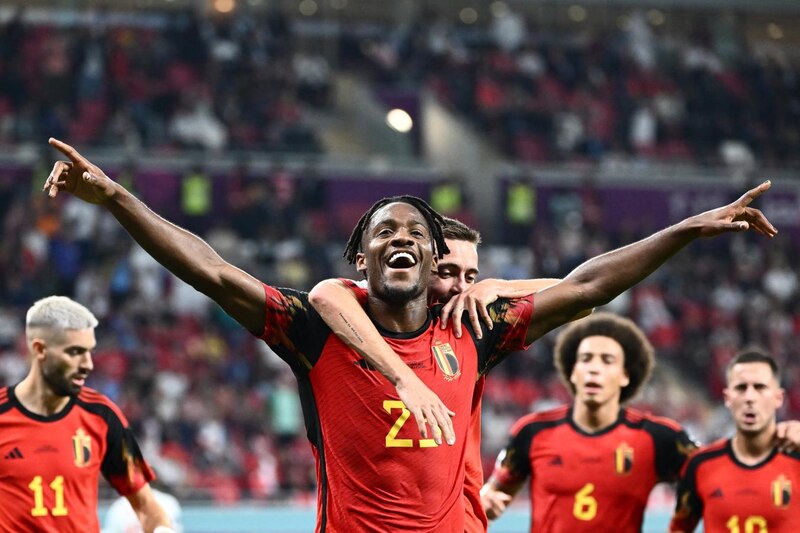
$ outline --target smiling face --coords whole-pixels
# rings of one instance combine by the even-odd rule
[[[433,253],[431,233],[423,216],[414,206],[400,202],[395,202],[378,209],[373,215],[364,234],[362,245],[363,252],[356,254],[356,268],[366,275],[370,292],[385,301],[396,304],[406,303],[426,293],[430,276],[436,263]]]
[[[767,363],[759,362],[749,362],[732,365],[728,373],[728,385],[724,390],[725,404],[731,413],[738,431],[746,435],[754,436],[766,431],[772,431],[775,423],[776,412],[783,403],[784,393],[770,367]]]
[[[475,283],[478,275],[478,254],[476,244],[464,240],[446,239],[446,243],[450,251],[438,263],[436,271],[431,277],[428,293],[428,299],[430,303],[440,302],[445,303],[454,296],[464,291]]]
[[[576,361],[569,380],[575,387],[575,401],[583,403],[591,407],[602,406],[614,401],[619,405],[621,389],[628,385],[630,381],[624,366],[624,352],[621,344],[611,337],[599,335],[585,337],[578,346]]]
[[[41,377],[48,388],[57,396],[72,396],[79,393],[93,367],[91,352],[97,346],[93,327],[79,330],[67,330],[51,335],[46,335],[33,340],[32,345],[39,367]]]

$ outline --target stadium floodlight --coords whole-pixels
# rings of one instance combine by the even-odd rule
[[[392,129],[401,133],[408,133],[413,127],[413,120],[409,114],[404,110],[396,108],[389,111],[386,116],[386,124]]]

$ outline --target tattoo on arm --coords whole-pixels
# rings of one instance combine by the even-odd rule
[[[339,313],[339,315],[351,331],[358,341],[359,343],[363,343],[364,341],[363,339],[353,326],[345,317],[342,313]]]

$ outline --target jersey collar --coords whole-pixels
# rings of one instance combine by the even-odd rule
[[[62,410],[57,413],[47,416],[34,413],[25,408],[16,395],[15,391],[16,385],[8,387],[8,395],[10,403],[18,409],[22,414],[31,419],[41,422],[54,422],[62,419],[68,415],[76,401],[76,396],[71,396],[68,402]]]

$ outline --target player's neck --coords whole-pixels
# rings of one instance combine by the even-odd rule
[[[428,307],[425,293],[408,303],[396,304],[381,299],[370,294],[368,302],[370,317],[384,329],[392,332],[403,333],[414,332],[423,326],[428,317]]]
[[[775,426],[773,423],[770,427],[754,435],[743,434],[737,431],[732,440],[732,446],[733,452],[738,460],[742,463],[748,465],[758,464],[772,453],[774,446],[773,436],[775,433]]]
[[[36,379],[32,371],[26,378],[15,387],[14,392],[17,398],[24,408],[33,413],[43,416],[49,416],[59,413],[68,403],[70,398],[66,396],[55,395],[50,388],[40,379]]]
[[[594,433],[606,429],[615,423],[618,419],[620,406],[618,402],[611,401],[598,405],[592,405],[576,400],[573,404],[573,422],[582,430],[588,433]]]

